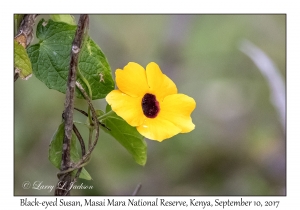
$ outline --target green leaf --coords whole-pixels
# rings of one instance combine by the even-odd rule
[[[84,167],[83,167],[81,172],[79,176],[79,178],[87,180],[92,180],[92,178],[89,173],[88,173]]]
[[[110,92],[115,88],[115,84],[112,78],[111,70],[106,58],[102,51],[92,39],[88,38],[85,42],[80,54],[78,67],[81,74],[88,82],[91,88],[92,92],[93,100],[106,97],[106,95]],[[87,86],[81,77],[77,79],[86,91],[88,90]]]
[[[147,145],[145,141],[143,135],[139,134],[135,127],[130,126],[129,124],[120,117],[116,115],[117,114],[113,112],[113,113],[109,115],[104,119],[102,121],[110,131],[105,128],[101,127],[104,131],[114,137],[133,157],[137,164],[144,165],[146,164],[147,156]],[[107,112],[111,111],[109,104],[106,109]]]
[[[43,18],[38,24],[36,33],[37,37],[40,41],[39,43],[31,46],[27,49],[28,54],[32,64],[34,75],[51,89],[54,89],[65,94],[67,80],[69,69],[71,48],[74,37],[75,36],[76,26],[61,22],[56,22],[50,19],[47,23]],[[92,93],[92,100],[103,98],[112,90],[114,89],[114,81],[113,81],[110,67],[104,54],[91,38],[87,37],[80,52],[78,68],[77,79],[85,89],[85,91],[89,94],[88,84],[90,86]],[[76,89],[76,97],[83,98],[80,90]],[[81,74],[83,78],[79,78]]]
[[[61,165],[62,153],[62,148],[64,136],[64,123],[61,123],[52,138],[51,142],[49,146],[49,155],[48,157],[50,161],[56,168],[60,169]],[[74,133],[72,133],[71,143],[70,148],[70,157],[71,161],[75,163],[79,161],[81,159],[77,148],[76,137]],[[88,172],[83,168],[79,177],[80,178],[90,180],[92,179]],[[73,171],[73,175],[75,174],[77,170]]]
[[[32,66],[30,60],[26,51],[24,47],[19,43],[15,40],[14,41],[14,66],[16,70],[19,74],[19,77],[26,80],[32,75]]]
[[[54,14],[50,15],[50,16],[53,21],[60,22],[64,22],[71,25],[76,25],[75,19],[74,16],[70,15],[69,15]]]

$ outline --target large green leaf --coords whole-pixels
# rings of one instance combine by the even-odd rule
[[[115,138],[133,157],[136,162],[141,165],[145,165],[146,164],[147,156],[147,145],[145,141],[143,135],[139,134],[135,127],[130,126],[129,124],[120,117],[115,114],[117,113],[112,113],[102,120],[102,124],[103,122],[109,130],[101,126],[102,129],[109,134]],[[112,110],[108,104],[106,112],[107,111],[108,112]]]
[[[56,22],[50,19],[47,23],[43,18],[38,24],[36,35],[40,42],[37,44],[30,46],[27,50],[29,56],[32,64],[33,72],[37,78],[41,80],[48,87],[59,91],[65,94],[70,61],[71,46],[75,35],[76,26],[61,22]],[[89,89],[87,87],[87,83],[90,87],[92,92],[92,100],[103,98],[112,90],[114,89],[114,82],[112,78],[110,67],[105,56],[97,44],[89,37],[87,37],[80,52],[78,68],[77,79],[82,85],[87,93],[89,93]],[[80,90],[76,89],[76,96],[79,98],[83,98]],[[83,78],[79,78],[81,74]]]
[[[14,41],[14,66],[16,70],[19,74],[19,77],[23,79],[27,79],[31,76],[32,72],[32,66],[30,60],[26,51],[24,47],[19,43],[15,40]]]
[[[62,148],[64,136],[64,123],[61,123],[52,138],[51,142],[49,146],[49,155],[48,157],[50,161],[56,168],[60,169],[61,165],[62,155]],[[71,161],[75,163],[79,161],[80,160],[80,156],[78,152],[75,134],[73,132],[71,140],[70,153],[70,157]],[[90,180],[92,179],[88,172],[83,167],[79,177],[80,178]]]

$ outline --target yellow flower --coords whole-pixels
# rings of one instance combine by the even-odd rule
[[[162,141],[179,133],[186,133],[192,131],[195,127],[190,116],[191,112],[195,109],[196,104],[194,99],[184,94],[178,94],[176,86],[172,80],[162,73],[159,67],[156,63],[152,62],[147,65],[146,70],[138,64],[130,61],[124,68],[124,70],[118,69],[116,71],[116,83],[119,89],[111,91],[106,98],[107,102],[111,105],[112,110],[119,116],[123,118],[126,122],[132,126],[136,127],[138,132],[147,138],[153,140]]]

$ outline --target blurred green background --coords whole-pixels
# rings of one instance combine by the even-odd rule
[[[195,130],[187,134],[180,134],[161,143],[147,139],[148,149],[148,160],[144,167],[136,164],[130,154],[114,139],[102,132],[91,160],[86,168],[92,176],[92,181],[78,180],[77,185],[81,184],[93,186],[92,190],[72,190],[71,195],[131,195],[139,182],[143,186],[137,195],[286,195],[286,140],[285,127],[281,124],[277,109],[270,99],[271,90],[266,79],[251,59],[238,49],[243,38],[251,41],[268,55],[280,70],[279,74],[285,85],[286,77],[286,15],[90,15],[90,35],[103,50],[111,66],[113,73],[118,68],[122,68],[130,61],[136,62],[145,67],[149,62],[154,61],[161,67],[162,71],[174,81],[179,91],[194,98],[197,104],[196,108],[192,114],[193,121],[196,126]],[[25,181],[34,182],[39,181],[46,186],[56,184],[58,180],[56,175],[58,171],[48,160],[48,148],[51,138],[61,121],[61,115],[64,108],[65,95],[54,90],[50,90],[33,75],[28,81],[17,80],[14,85],[14,195],[54,195],[54,190],[23,189],[21,184]],[[105,100],[95,100],[93,105],[98,109],[104,109],[106,104]],[[76,99],[75,107],[87,110],[87,104],[82,100]],[[76,113],[74,118],[78,121],[86,121],[84,117]],[[84,137],[88,131],[82,126],[78,126]],[[40,15],[37,20],[44,18],[50,18],[46,15]]]

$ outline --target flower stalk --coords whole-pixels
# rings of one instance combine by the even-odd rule
[[[107,118],[108,117],[110,116],[115,112],[111,110],[110,111],[98,117],[97,119],[100,121]]]

